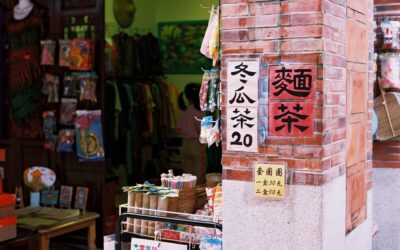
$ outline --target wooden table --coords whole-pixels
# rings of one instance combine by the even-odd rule
[[[96,238],[96,219],[99,218],[99,214],[92,212],[86,212],[84,215],[63,221],[46,228],[38,230],[38,234],[39,248],[41,250],[48,250],[50,245],[50,240],[51,238],[59,236],[72,232],[86,228],[88,228],[87,239],[87,250],[95,250],[96,248],[95,242]]]

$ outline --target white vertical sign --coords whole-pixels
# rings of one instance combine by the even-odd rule
[[[227,83],[228,94],[227,103],[227,150],[230,151],[253,152],[258,152],[258,116],[259,94],[259,74],[260,64],[259,60],[244,59],[246,60],[237,60],[228,62]]]

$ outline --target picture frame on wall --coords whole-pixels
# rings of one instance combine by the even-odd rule
[[[77,209],[80,209],[84,211],[86,211],[88,194],[89,190],[88,188],[84,187],[78,187],[76,188],[75,201],[75,206],[73,206]]]
[[[207,28],[208,22],[207,20],[203,21],[198,21],[163,22],[158,23],[158,34],[160,45],[160,49],[163,56],[162,60],[164,73],[169,74],[203,74],[202,68],[209,68],[212,64],[210,59],[204,56],[200,52],[200,48]]]
[[[96,0],[63,0],[62,3],[62,7],[63,9],[78,8],[84,8],[95,7],[96,5]]]

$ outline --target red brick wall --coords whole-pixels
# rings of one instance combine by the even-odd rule
[[[263,124],[268,124],[268,101],[267,97],[268,75],[268,65],[284,63],[293,64],[317,64],[317,91],[314,103],[315,110],[314,133],[313,137],[307,138],[281,137],[268,136],[262,138],[258,154],[231,152],[226,151],[226,144],[223,153],[224,179],[246,181],[252,181],[252,167],[255,161],[272,161],[286,162],[292,173],[292,184],[315,185],[322,185],[348,172],[348,193],[349,220],[348,227],[353,227],[363,219],[365,214],[359,210],[362,205],[365,211],[365,196],[367,185],[367,180],[371,181],[372,153],[371,121],[372,113],[367,111],[373,107],[372,97],[373,75],[372,68],[373,49],[372,0],[284,0],[280,1],[254,0],[221,0],[222,32],[222,86],[226,94],[226,61],[232,58],[249,57],[260,58],[263,65],[260,84],[260,117],[263,121],[260,127],[261,131],[269,131]],[[226,118],[225,108],[222,117]]]

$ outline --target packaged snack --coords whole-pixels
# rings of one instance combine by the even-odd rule
[[[46,111],[44,112],[43,113],[43,130],[45,142],[44,143],[44,148],[48,150],[54,150],[56,145],[57,138],[57,134],[56,121],[55,111]]]
[[[207,116],[203,118],[201,122],[201,131],[199,140],[201,144],[206,144],[208,143],[208,139],[210,135],[213,123],[213,117],[211,116]]]
[[[42,90],[42,94],[47,95],[48,97],[48,103],[58,103],[59,101],[59,77],[51,74],[46,74],[44,77]]]
[[[66,97],[76,97],[76,80],[73,75],[66,75],[64,76],[63,87],[63,96]]]
[[[385,54],[380,54],[379,56],[381,63],[381,84],[382,88],[400,88],[400,63],[399,54],[397,53],[383,53]]]
[[[218,105],[219,85],[219,74],[217,69],[214,69],[210,70],[205,70],[203,75],[202,84],[200,90],[199,96],[200,100],[200,107],[202,111],[208,111],[213,112],[217,109]]]
[[[71,46],[70,57],[70,64],[71,64],[70,68],[74,70],[80,70],[85,71],[92,70],[94,65],[94,57],[95,45],[94,40],[86,39],[73,39]]]
[[[383,35],[383,47],[386,48],[393,48],[397,49],[400,48],[399,43],[399,36],[398,38],[399,32],[400,22],[396,21],[384,21],[381,23],[381,27]]]
[[[79,76],[80,88],[80,101],[89,100],[87,101],[97,102],[96,92],[97,78],[97,77],[95,73],[84,73],[86,74],[82,74]]]
[[[211,75],[209,71],[204,71],[202,82],[199,95],[200,103],[200,107],[201,111],[208,111],[208,97],[209,83],[211,79]]]
[[[76,143],[77,155],[81,161],[103,161],[105,153],[104,152],[104,147],[102,130],[101,115],[101,110],[90,111],[78,110],[76,113],[75,125]]]
[[[43,40],[45,41],[41,41],[41,65],[54,65],[55,63],[55,59],[54,61],[55,54],[56,42],[52,40]]]
[[[70,61],[71,63],[70,56],[72,40],[59,40],[59,66],[64,67],[70,67],[71,65]]]
[[[199,248],[201,250],[222,250],[222,239],[220,238],[213,238],[205,236],[205,237],[202,238],[201,241]]]
[[[58,144],[57,151],[60,152],[73,152],[73,145],[75,141],[75,131],[72,129],[63,129],[59,131],[58,138]]]
[[[74,124],[74,114],[76,110],[77,106],[77,101],[76,99],[68,98],[62,98],[61,102],[60,115],[60,125],[71,126],[75,125]]]
[[[208,147],[210,147],[215,143],[217,147],[218,146],[221,140],[220,129],[220,119],[219,119],[212,128],[209,135],[207,139],[208,143]]]

